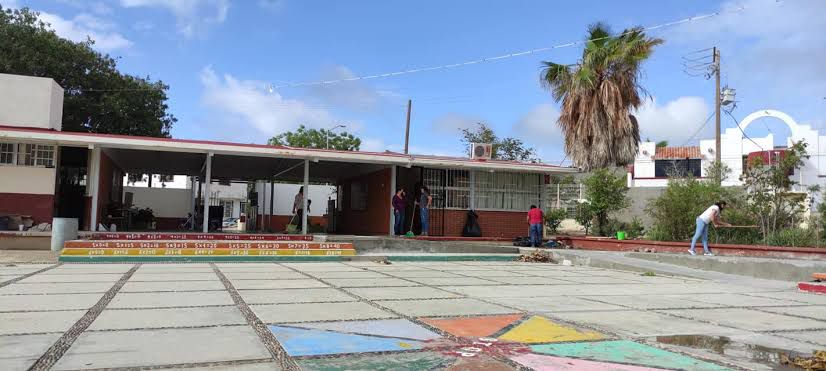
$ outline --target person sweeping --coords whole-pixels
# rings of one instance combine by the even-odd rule
[[[719,201],[705,210],[696,220],[696,230],[691,242],[690,249],[687,251],[692,255],[696,255],[695,245],[698,239],[702,236],[702,240],[705,256],[713,256],[708,246],[708,232],[709,224],[714,224],[715,227],[731,227],[732,225],[721,220],[721,214],[727,203],[724,201]]]

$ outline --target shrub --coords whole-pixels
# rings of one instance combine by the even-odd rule
[[[544,224],[549,228],[551,233],[556,234],[560,225],[563,220],[567,218],[567,210],[560,208],[555,208],[547,211],[544,215]]]
[[[588,201],[590,211],[596,224],[599,234],[605,236],[608,232],[606,229],[609,219],[610,213],[624,209],[630,205],[630,201],[626,195],[628,190],[625,177],[616,175],[607,169],[597,169],[592,172],[590,176],[586,177],[583,181],[585,188],[585,196]]]
[[[576,212],[575,219],[585,230],[586,237],[594,219],[593,211],[589,203],[585,202],[580,202],[577,206]]]
[[[817,237],[814,229],[790,228],[777,231],[769,235],[766,240],[767,244],[774,246],[808,247],[817,245]]]
[[[615,236],[617,232],[622,231],[626,232],[626,237],[631,239],[639,237],[644,234],[644,227],[640,219],[636,217],[634,217],[631,222],[626,222],[611,218],[606,225],[606,231],[609,236]]]

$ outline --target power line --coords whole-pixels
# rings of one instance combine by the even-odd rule
[[[684,146],[686,145],[696,137],[706,126],[710,120],[714,115],[713,111],[705,120],[701,126],[680,146]]]
[[[759,148],[760,148],[762,152],[766,150],[759,144],[747,135],[740,125],[736,118],[731,114],[731,111],[727,110],[723,110],[734,122],[738,129],[740,130],[742,134]]]
[[[293,87],[312,86],[332,84],[398,76],[402,75],[462,67],[481,63],[497,61],[557,49],[571,47],[587,43],[625,35],[637,30],[630,30],[622,33],[596,38],[571,42],[516,52],[495,56],[471,60],[457,63],[417,68],[385,73],[353,77],[340,79],[309,81],[288,83],[278,85],[272,84],[271,89],[277,89]],[[642,28],[642,31],[650,31],[706,19],[721,15],[727,13],[739,13],[746,9],[746,6],[742,6],[730,11],[719,11],[681,19]],[[703,52],[709,49],[704,49],[697,52]]]

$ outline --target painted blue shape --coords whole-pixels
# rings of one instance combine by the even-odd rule
[[[439,338],[441,336],[431,331],[408,320],[402,319],[390,319],[388,320],[354,321],[320,322],[316,323],[305,323],[299,324],[296,326],[307,328],[350,333],[369,335],[373,335],[411,339],[422,340],[431,340]]]
[[[417,341],[350,334],[345,334],[336,332],[312,329],[304,329],[276,326],[268,326],[274,335],[290,356],[309,356],[354,353],[409,350],[422,348],[423,344]]]
[[[591,360],[631,364],[670,369],[701,370],[716,371],[729,369],[722,366],[699,360],[680,354],[628,340],[608,341],[532,345],[531,349],[536,353],[556,356],[580,358]]]

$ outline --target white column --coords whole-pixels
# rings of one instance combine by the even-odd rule
[[[389,235],[392,236],[394,235],[394,227],[395,217],[394,208],[392,204],[392,200],[396,192],[397,184],[397,169],[396,165],[392,165],[391,168],[390,194],[391,203],[389,212],[390,216],[389,231]]]
[[[469,170],[469,197],[470,197],[468,205],[471,210],[476,210],[476,189],[475,184],[476,186],[475,178],[476,170]]]
[[[205,170],[206,174],[205,176],[203,198],[203,218],[202,233],[208,233],[209,223],[209,199],[210,195],[211,173],[211,165],[213,153],[209,152],[206,157],[206,161]]]
[[[310,162],[309,159],[304,159],[304,178],[303,187],[304,185],[303,197],[302,204],[303,202],[302,223],[302,234],[308,234],[308,206],[309,184],[309,166]]]
[[[97,231],[98,221],[99,187],[101,151],[100,147],[94,146],[96,147],[91,148],[90,159],[89,180],[86,184],[89,189],[91,198],[90,223],[90,231]]]

